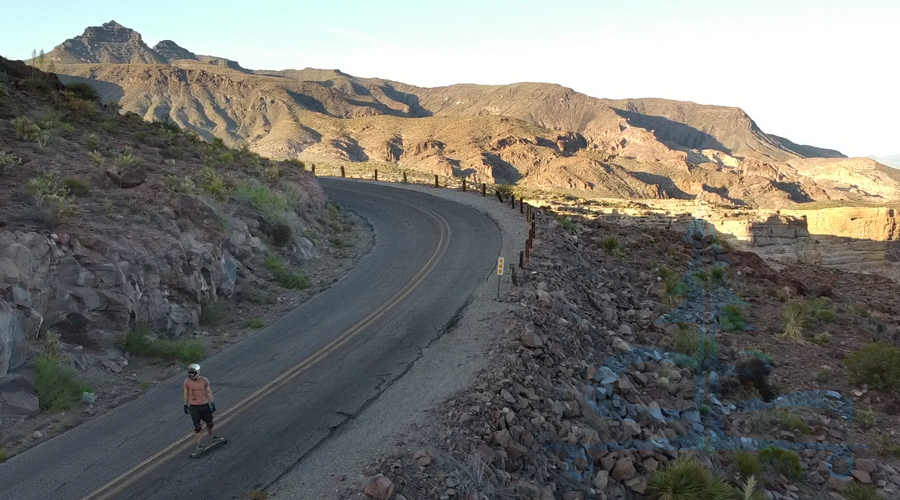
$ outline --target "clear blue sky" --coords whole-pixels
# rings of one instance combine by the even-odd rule
[[[48,51],[64,40],[81,34],[84,28],[113,20],[140,32],[149,46],[169,38],[193,52],[231,58],[252,69],[335,68],[357,76],[384,78],[426,87],[463,83],[497,84],[530,81],[558,83],[595,97],[656,97],[741,107],[767,132],[787,137],[796,142],[834,148],[852,156],[900,154],[900,103],[897,68],[900,51],[900,0],[803,1],[791,0],[608,0],[553,2],[491,0],[350,2],[345,0],[295,1],[182,1],[0,0],[0,56],[26,59],[34,48]]]

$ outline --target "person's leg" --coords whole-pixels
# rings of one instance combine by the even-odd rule
[[[189,411],[193,422],[194,428],[194,439],[195,443],[198,448],[202,448],[201,441],[201,417],[199,407],[195,406],[190,406]]]
[[[208,404],[203,407],[202,418],[206,425],[207,433],[211,439],[218,439],[214,434],[213,430],[214,424],[214,420],[212,411]]]

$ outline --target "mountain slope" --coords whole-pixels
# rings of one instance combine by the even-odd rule
[[[167,39],[150,50],[168,63],[162,64],[61,63],[57,67],[62,79],[87,78],[101,83],[100,92],[148,120],[164,116],[208,138],[218,137],[230,144],[244,144],[266,156],[324,162],[386,162],[434,173],[536,187],[588,190],[603,196],[693,198],[703,190],[723,203],[781,205],[830,198],[875,200],[892,191],[888,189],[827,190],[814,179],[823,169],[799,169],[790,163],[812,156],[844,157],[836,151],[798,145],[781,137],[766,135],[742,109],[657,99],[600,100],[558,85],[534,83],[489,86],[468,84],[426,89],[378,78],[357,78],[337,70],[250,71],[227,59],[197,55]],[[120,35],[123,27],[103,25]],[[840,170],[847,164],[838,162],[831,166]],[[834,183],[833,175],[822,178]]]

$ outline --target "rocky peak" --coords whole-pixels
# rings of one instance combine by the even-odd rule
[[[114,21],[110,21],[98,27],[88,27],[81,36],[72,38],[55,47],[48,55],[50,60],[65,63],[106,63],[121,64],[135,63],[164,64],[168,60],[145,44],[139,33]]]
[[[189,59],[196,60],[198,55],[180,46],[171,40],[163,40],[153,47],[153,50],[170,60]]]

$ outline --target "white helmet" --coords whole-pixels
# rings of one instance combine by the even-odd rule
[[[190,364],[188,368],[188,372],[189,376],[191,375],[195,375],[199,374],[200,369],[200,365],[196,364]]]

